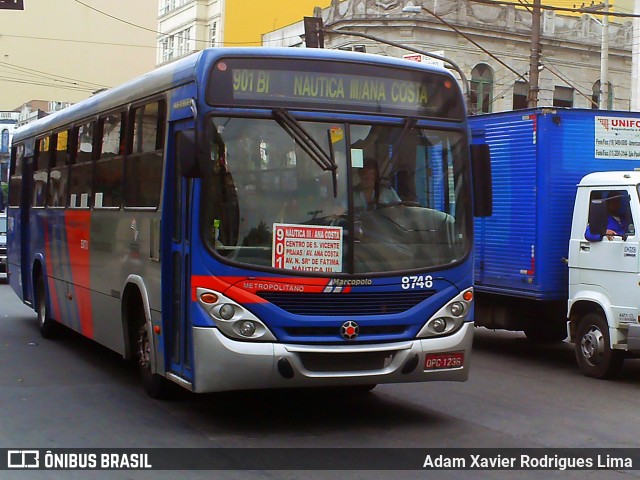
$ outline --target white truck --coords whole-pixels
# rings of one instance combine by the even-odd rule
[[[600,172],[587,175],[579,182],[575,202],[569,247],[569,272],[568,329],[569,339],[574,342],[578,365],[586,375],[598,378],[607,378],[617,373],[626,357],[640,354],[640,236],[634,227],[640,219],[640,171]],[[608,238],[605,234],[608,214],[608,203],[615,197],[621,198],[621,213],[627,226],[625,233]],[[602,241],[590,241],[585,238],[587,223],[591,233],[602,236]],[[548,234],[552,239],[554,234],[551,230]]]
[[[637,250],[640,237],[632,226],[640,225],[639,185],[640,173],[633,170],[640,167],[640,112],[629,112],[560,108],[538,108],[473,116],[469,119],[473,143],[488,145],[491,151],[491,165],[493,184],[493,212],[491,216],[475,219],[475,238],[476,246],[474,288],[476,325],[492,329],[523,331],[532,342],[558,342],[567,338],[574,342],[578,364],[586,375],[601,378],[612,376],[620,367],[625,357],[640,354],[640,255]],[[611,240],[589,241],[585,234],[591,211],[592,218],[591,231],[606,221],[609,192],[618,192],[617,197],[624,198],[627,232]]]

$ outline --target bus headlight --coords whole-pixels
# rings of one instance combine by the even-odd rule
[[[417,335],[418,338],[447,335],[457,331],[465,321],[472,307],[473,293],[473,289],[467,289],[452,299],[435,313],[424,325]]]
[[[236,310],[234,306],[230,304],[223,304],[219,309],[219,313],[220,317],[225,320],[229,320],[233,318],[235,316]]]
[[[231,338],[243,340],[276,341],[275,337],[263,322],[250,312],[234,301],[218,292],[202,288],[197,288],[196,297],[200,306],[207,312],[221,332]]]
[[[431,325],[434,331],[438,333],[442,333],[446,330],[447,324],[446,320],[442,318],[437,318],[431,322]]]
[[[239,330],[242,335],[246,337],[250,337],[254,334],[256,330],[256,326],[253,322],[249,321],[243,321],[240,325]]]
[[[458,317],[462,315],[464,313],[465,309],[465,308],[462,302],[456,301],[456,302],[451,303],[449,308],[451,313],[454,317]]]

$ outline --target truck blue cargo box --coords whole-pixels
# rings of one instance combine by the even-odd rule
[[[640,113],[630,112],[556,108],[538,108],[474,116],[469,119],[474,144],[486,143],[490,146],[493,183],[493,216],[475,219],[475,287],[478,292],[494,293],[540,300],[567,300],[568,270],[566,263],[574,201],[578,183],[585,174],[597,171],[630,170],[640,166]]]

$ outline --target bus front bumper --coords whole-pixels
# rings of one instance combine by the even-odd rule
[[[381,344],[319,345],[306,345],[246,342],[236,341],[222,335],[217,328],[193,328],[194,352],[194,392],[210,392],[234,390],[359,385],[433,381],[464,381],[468,379],[473,335],[473,323],[467,322],[455,333],[447,336]]]

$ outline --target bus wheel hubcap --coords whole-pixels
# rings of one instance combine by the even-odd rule
[[[145,369],[149,368],[149,358],[150,354],[148,337],[146,333],[145,327],[141,327],[139,334],[138,345],[138,357],[140,366]]]

